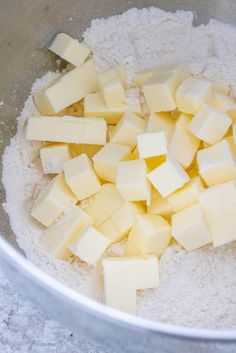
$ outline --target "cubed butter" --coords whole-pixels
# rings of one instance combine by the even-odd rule
[[[193,115],[197,113],[201,109],[204,104],[211,102],[212,98],[212,90],[210,82],[202,79],[192,78],[186,78],[179,86],[176,92],[176,98],[178,110],[184,113]]]
[[[104,145],[106,141],[107,128],[105,120],[100,118],[77,118],[68,116],[60,117],[55,117],[42,116],[38,117],[31,117],[28,119],[26,133],[26,139],[31,140],[54,142],[76,143],[87,144]]]
[[[106,106],[111,108],[125,103],[126,99],[125,92],[120,80],[118,79],[113,79],[102,83],[100,90],[101,90],[101,94],[105,102]]]
[[[190,179],[188,175],[176,160],[171,156],[169,154],[167,160],[147,175],[148,178],[154,187],[163,197],[167,197],[175,191],[179,189],[187,183]]]
[[[224,95],[228,95],[230,93],[230,89],[229,85],[226,84],[218,81],[219,82],[206,78],[211,84],[212,86],[212,92],[215,93],[219,93]]]
[[[157,192],[153,187],[151,194],[151,202],[149,207],[148,205],[147,212],[148,214],[159,215],[165,217],[170,217],[173,213],[173,211],[171,207],[166,198],[162,197],[159,192]]]
[[[164,131],[166,136],[167,142],[168,143],[169,143],[173,134],[175,128],[175,124],[176,122],[172,115],[168,113],[151,113],[147,121],[145,132],[147,133]]]
[[[221,111],[222,111],[226,113],[234,120],[236,119],[236,104],[232,98],[228,96],[218,93],[214,93],[213,98],[212,105]]]
[[[118,123],[113,131],[112,130],[110,141],[112,143],[128,146],[132,149],[136,146],[137,142],[137,135],[138,135],[144,132],[145,126],[145,121],[136,115],[132,113],[128,112],[127,111]]]
[[[118,310],[124,311],[131,314],[136,314],[136,291],[140,289],[148,289],[157,287],[159,283],[159,274],[158,261],[156,256],[141,256],[137,257],[111,257],[103,260],[104,287],[105,299],[106,304]]]
[[[127,88],[128,84],[127,83],[127,69],[126,65],[120,65],[115,68],[108,70],[98,74],[99,85],[103,84],[103,83],[113,79],[119,79],[121,82],[124,88]]]
[[[197,159],[199,171],[200,174],[207,185],[210,186],[220,183],[226,182],[236,178],[236,158],[235,153],[232,149],[229,142],[225,139],[213,146],[199,151],[197,155]]]
[[[70,160],[65,163],[63,167],[65,175],[66,182],[78,199],[80,201],[85,199],[100,191],[101,189],[101,184],[94,170],[92,163],[89,158],[86,154],[81,154],[81,155]]]
[[[193,118],[188,127],[189,131],[195,136],[200,139],[210,144],[215,144],[221,140],[224,136],[229,128],[232,124],[232,120],[229,115],[211,106],[206,106],[198,112]]]
[[[100,178],[106,181],[115,183],[116,181],[117,167],[119,162],[131,159],[131,149],[127,146],[108,143],[98,152],[98,153],[93,156],[94,167],[96,172],[99,177]]]
[[[212,242],[212,237],[208,229],[206,221],[203,213],[198,203],[177,213],[172,216],[172,235],[185,249],[189,251],[197,249]]]
[[[89,55],[90,53],[90,49],[86,46],[85,45],[80,43],[76,40],[75,40],[68,35],[64,33],[59,33],[55,38],[48,49],[58,55],[62,58],[70,63],[75,66],[79,66],[83,64]]]
[[[84,228],[89,226],[93,224],[93,218],[87,214],[78,206],[71,206],[66,210],[61,218],[53,225],[46,230],[41,239],[41,244],[55,257],[63,260],[67,260],[72,254],[68,247],[68,245],[80,231]]]
[[[167,153],[167,141],[166,136],[164,131],[159,131],[161,132],[154,132],[141,134],[137,136],[137,146],[140,158],[158,157],[159,156],[168,154]]]
[[[136,215],[133,226],[129,235],[127,241],[125,245],[125,256],[148,255],[155,255],[159,257],[163,254],[169,244],[171,237],[171,228],[169,224],[165,219],[158,215],[142,214],[144,215]]]
[[[185,114],[181,114],[177,120],[174,132],[170,142],[169,151],[179,164],[180,163],[185,169],[190,166],[194,159],[197,151],[200,145],[200,140],[195,136],[188,130],[188,126],[191,121],[191,116]]]
[[[71,158],[70,147],[66,144],[52,144],[54,145],[47,146],[40,149],[40,156],[42,165],[43,173],[46,174],[57,174],[62,172],[63,170],[63,164]]]
[[[63,174],[60,174],[55,177],[43,188],[34,202],[31,212],[31,216],[44,225],[48,227],[52,225],[60,215],[64,212],[66,208],[72,204],[78,202],[75,196],[70,189],[66,183]]]
[[[48,115],[55,114],[74,103],[78,102],[88,94],[97,91],[98,87],[98,82],[97,77],[94,66],[93,60],[88,60],[85,64],[70,71],[61,77],[57,80],[49,87],[39,92],[34,95],[34,101],[39,112],[43,115]]]

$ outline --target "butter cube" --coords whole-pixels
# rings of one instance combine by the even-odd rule
[[[58,55],[62,58],[70,63],[75,66],[79,66],[83,64],[90,53],[90,49],[84,45],[75,40],[66,34],[64,33],[59,33],[55,38],[48,49]]]
[[[147,212],[148,214],[159,215],[164,217],[168,217],[172,215],[173,213],[173,211],[171,207],[166,198],[163,198],[153,187],[151,194],[151,202],[149,207],[148,205]]]
[[[71,158],[70,150],[68,145],[66,144],[52,144],[54,145],[47,146],[40,149],[40,156],[44,175],[45,174],[57,174],[62,172],[63,170],[63,164]]]
[[[196,137],[188,130],[188,126],[191,121],[191,116],[185,114],[181,114],[177,120],[174,132],[172,138],[170,142],[169,151],[179,164],[180,163],[185,169],[190,166],[194,159],[197,151],[200,145],[200,140]]]
[[[74,103],[78,102],[88,94],[94,92],[98,89],[98,84],[97,77],[94,66],[93,60],[88,60],[85,64],[70,71],[61,77],[57,80],[49,87],[39,92],[34,95],[34,101],[39,112],[43,115],[48,115],[55,114]]]
[[[214,93],[213,98],[212,105],[216,108],[226,113],[234,120],[236,119],[236,104],[233,99],[228,96],[218,93]]]
[[[169,155],[166,161],[159,166],[148,174],[147,176],[150,181],[154,187],[162,196],[162,197],[166,197],[183,186],[190,180],[189,177],[182,167],[177,163],[173,157]]]
[[[217,144],[213,146],[199,151],[197,155],[197,160],[200,174],[208,186],[214,185],[220,183],[226,182],[236,178],[236,156],[229,143],[225,138]]]
[[[65,212],[61,218],[53,225],[46,230],[42,237],[40,241],[43,246],[55,257],[63,260],[67,260],[72,254],[68,247],[68,245],[80,231],[84,228],[93,224],[93,219],[87,214],[78,206],[70,206]]]
[[[167,143],[166,136],[164,131],[160,131],[160,132],[147,133],[138,135],[137,138],[137,145],[140,159],[141,158],[146,158],[159,156],[168,154],[167,153]]]
[[[44,225],[48,227],[52,225],[55,220],[64,212],[66,208],[77,201],[76,197],[71,191],[67,185],[64,178],[64,174],[59,174],[54,178],[42,189],[37,198],[34,202],[31,212],[31,216]]]
[[[74,255],[79,257],[83,261],[91,265],[95,265],[103,255],[110,244],[110,240],[93,227],[88,227],[79,232],[79,233],[69,245],[68,248]]]
[[[26,133],[26,139],[31,140],[44,141],[55,142],[76,143],[87,144],[104,145],[106,141],[107,128],[105,120],[100,118],[77,118],[68,116],[60,117],[51,117],[41,116],[39,117],[31,117],[28,119]]]
[[[180,85],[176,92],[176,98],[178,110],[184,113],[193,115],[197,113],[202,107],[206,103],[210,103],[212,99],[212,92],[211,83],[205,80],[194,78],[186,78]]]
[[[130,202],[125,202],[118,210],[111,215],[111,217],[100,226],[97,229],[114,243],[120,241],[126,237],[132,226],[136,215],[144,213],[144,209],[140,203]]]
[[[92,158],[96,153],[100,151],[103,146],[102,145],[84,144],[70,144],[70,152],[72,156],[72,157],[76,157],[80,155],[81,154],[85,154],[89,157]]]
[[[152,78],[156,71],[156,67],[152,68],[146,68],[136,73],[135,76],[134,81],[136,86],[142,87],[144,84]]]
[[[159,282],[159,276],[158,261],[155,256],[142,256],[138,257],[111,257],[103,260],[104,285],[105,299],[106,304],[118,310],[124,311],[131,314],[136,314],[136,290],[143,289],[154,288],[158,286]]]
[[[93,156],[94,167],[97,174],[100,178],[106,181],[115,183],[116,181],[117,167],[119,162],[131,159],[131,149],[127,146],[120,145],[107,143],[98,153]]]
[[[94,227],[98,227],[111,217],[117,210],[121,208],[124,203],[124,199],[121,196],[115,185],[111,184],[104,184],[99,192],[92,197],[87,200],[83,201],[80,205],[89,215],[91,215],[94,221]]]
[[[175,128],[175,124],[176,122],[172,115],[168,113],[151,113],[147,121],[147,123],[145,131],[146,133],[153,132],[157,132],[164,131],[166,136],[167,143],[169,143],[173,134]]]
[[[125,161],[118,164],[116,180],[116,186],[123,198],[127,201],[140,201],[144,200],[149,201],[151,196],[151,190],[149,182],[146,176],[147,170],[145,162],[143,159],[138,159],[140,160]]]
[[[66,182],[69,186],[78,199],[80,201],[89,197],[101,190],[101,184],[94,170],[91,162],[89,158],[85,154],[81,154],[81,155],[70,160],[65,163],[63,167],[65,175]]]
[[[235,218],[236,210],[236,185],[235,180],[212,186],[200,193],[199,198],[199,202],[204,213],[209,230],[213,238],[213,245],[216,247],[236,240],[236,216]]]
[[[108,70],[102,73],[99,73],[98,78],[100,86],[101,85],[106,82],[115,79],[119,79],[121,82],[124,88],[127,88],[128,84],[127,83],[127,69],[126,65],[120,65],[115,68]]]
[[[125,246],[125,256],[148,255],[155,255],[159,257],[163,254],[169,244],[171,237],[171,228],[169,224],[165,219],[158,215],[143,214],[145,215],[137,215]]]
[[[166,201],[167,201],[170,207],[174,212],[178,212],[197,203],[198,203],[198,198],[199,194],[204,188],[203,182],[199,176],[195,176],[184,186],[167,197]]]
[[[188,251],[194,250],[199,248],[212,242],[212,237],[209,232],[203,213],[198,203],[177,213],[172,216],[172,234],[175,239]]]
[[[132,112],[140,116],[142,116],[142,111],[141,106],[139,103],[134,105],[129,105],[125,103],[112,107],[107,107],[102,97],[99,93],[93,93],[86,95],[84,101],[84,116],[87,117],[95,117],[104,118],[107,122],[109,124],[117,124],[125,112]]]
[[[138,135],[144,132],[145,126],[145,121],[134,114],[127,111],[118,123],[113,131],[112,130],[110,141],[112,143],[128,146],[132,149],[136,146],[137,142],[137,135]]]
[[[212,89],[213,93],[219,93],[224,95],[228,95],[230,93],[230,89],[229,85],[226,84],[221,82],[217,82],[213,80],[211,80],[207,78],[206,78],[211,84],[212,85]]]
[[[103,83],[101,87],[101,93],[107,107],[113,107],[118,106],[124,103],[125,103],[126,99],[125,92],[120,80],[116,79],[112,79]]]
[[[189,131],[195,136],[204,141],[210,144],[215,144],[221,140],[224,136],[229,128],[232,124],[232,120],[229,115],[221,111],[210,106],[206,106],[196,114],[193,118],[188,127]]]

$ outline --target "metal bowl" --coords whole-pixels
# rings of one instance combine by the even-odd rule
[[[150,1],[132,0],[128,1],[104,0],[39,0],[35,1],[29,0],[20,1],[15,0],[1,2],[0,29],[1,33],[0,44],[1,49],[0,64],[1,71],[0,92],[0,99],[4,102],[0,110],[1,117],[0,146],[1,154],[16,130],[16,117],[22,108],[31,86],[35,79],[50,69],[54,69],[54,61],[46,49],[52,37],[60,31],[67,32],[78,38],[94,17],[105,17],[120,13],[134,6],[139,8],[151,6],[157,6],[169,11],[175,11],[179,9],[190,10],[195,13],[195,24],[206,23],[210,17],[236,25],[236,2],[228,0],[169,0]],[[24,294],[67,327],[109,348],[114,352],[144,353],[148,352],[169,353],[199,352],[210,353],[235,352],[236,342],[236,331],[220,331],[193,329],[162,324],[134,317],[114,310],[92,300],[62,285],[35,267],[24,257],[16,242],[6,214],[1,207],[0,214],[0,254],[1,266],[20,292]],[[1,184],[1,203],[5,200],[4,190]]]

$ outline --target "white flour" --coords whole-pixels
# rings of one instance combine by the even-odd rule
[[[94,20],[84,34],[85,43],[92,49],[98,71],[103,71],[119,64],[127,64],[129,79],[131,83],[134,72],[142,68],[177,62],[187,63],[193,71],[205,75],[210,78],[231,84],[232,89],[236,92],[236,81],[231,82],[236,75],[236,28],[212,20],[207,26],[192,27],[193,13],[179,11],[174,14],[152,8],[140,10],[133,9],[121,15],[106,19]],[[188,253],[177,246],[170,247],[161,259],[160,266],[161,283],[158,289],[141,292],[138,299],[138,310],[140,316],[168,323],[197,327],[224,329],[236,328],[236,244],[215,249],[211,248]],[[38,242],[43,230],[28,214],[35,194],[48,179],[43,177],[38,159],[38,144],[26,141],[24,137],[24,127],[26,119],[31,115],[36,113],[31,95],[26,102],[21,115],[18,119],[18,132],[5,151],[3,159],[3,180],[6,190],[6,202],[4,206],[9,215],[12,227],[20,246],[31,261],[49,274],[70,287],[98,300],[102,300],[102,281],[99,266],[94,268],[78,262],[70,263],[57,260],[47,253]],[[35,81],[31,94],[48,85],[59,74],[48,73],[42,79]]]

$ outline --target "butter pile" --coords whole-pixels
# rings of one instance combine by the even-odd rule
[[[145,104],[129,105],[126,100],[127,83],[125,66],[120,66],[100,74],[96,73],[90,50],[67,35],[59,34],[49,48],[75,67],[62,76],[49,87],[33,96],[39,115],[28,118],[25,138],[44,142],[40,152],[43,173],[55,175],[34,201],[31,215],[46,228],[41,243],[57,258],[67,260],[74,255],[92,266],[102,260],[104,280],[105,300],[109,306],[131,313],[136,313],[136,290],[158,287],[158,260],[171,242],[176,241],[189,251],[211,243],[217,246],[236,240],[236,166],[235,162],[236,154],[235,144],[236,138],[236,104],[230,96],[230,90],[228,86],[193,76],[185,65],[176,64],[140,71],[135,78],[135,85],[145,100]],[[124,257],[104,257],[108,246],[125,239]]]

